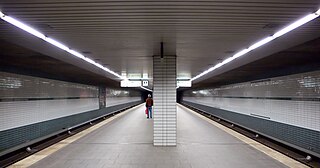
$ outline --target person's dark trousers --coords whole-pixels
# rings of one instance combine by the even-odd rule
[[[152,107],[148,107],[148,118],[152,118]]]

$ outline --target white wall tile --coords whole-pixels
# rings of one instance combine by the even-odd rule
[[[306,73],[291,75],[280,77],[272,78],[264,82],[249,82],[223,86],[219,88],[190,92],[186,94],[188,96],[183,96],[183,100],[195,103],[222,109],[247,115],[253,114],[270,117],[270,120],[292,125],[309,129],[320,131],[320,71],[315,71]]]
[[[27,125],[31,124],[45,121],[76,114],[82,113],[88,111],[99,109],[98,98],[88,98],[86,99],[75,99],[53,100],[27,101],[0,102],[0,131]]]
[[[154,57],[153,81],[154,87],[154,121],[154,146],[176,146],[176,57],[166,57],[161,60],[160,57]]]
[[[106,107],[109,107],[122,104],[128,103],[138,101],[142,100],[141,99],[141,97],[106,97]]]

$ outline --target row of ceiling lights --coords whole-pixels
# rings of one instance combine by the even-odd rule
[[[263,39],[242,50],[241,50],[232,56],[213,66],[196,76],[190,79],[190,81],[193,81],[207,74],[224,65],[246,54],[251,51],[268,43],[277,38],[282,36],[287,33],[311,21],[320,16],[320,10],[319,8],[316,12],[309,14],[298,20],[280,30],[274,34]]]
[[[307,15],[291,24],[280,30],[274,34],[265,38],[238,52],[232,56],[213,66],[196,76],[190,79],[190,83],[191,82],[205,75],[226,64],[238,58],[259,47],[272,41],[281,36],[313,20],[318,17],[319,17],[320,13],[320,8],[315,12]],[[5,21],[31,34],[57,47],[89,63],[94,65],[99,68],[119,78],[124,80],[128,79],[107,68],[87,57],[76,51],[53,39],[48,37],[37,30],[11,17],[4,14],[0,10],[0,18]],[[146,90],[148,88],[140,87]]]
[[[92,64],[101,69],[121,79],[126,79],[126,77],[123,77],[115,72],[105,67],[91,59],[72,49],[68,47],[60,42],[55,40],[55,39],[48,37],[42,33],[35,29],[27,25],[22,22],[18,21],[18,20],[4,14],[0,11],[0,18],[5,21],[27,32],[49,43],[71,54],[72,55],[77,57],[91,64]]]

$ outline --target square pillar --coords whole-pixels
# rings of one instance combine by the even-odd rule
[[[153,142],[154,146],[176,146],[177,138],[177,122],[176,99],[176,56],[165,56],[162,58],[159,56],[153,56],[153,89],[154,111],[154,121],[153,125],[154,133],[154,140]]]
[[[99,96],[98,94],[99,98],[99,109],[105,108],[106,106],[106,90],[105,86],[99,86]]]

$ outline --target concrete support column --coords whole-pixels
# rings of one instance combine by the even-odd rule
[[[177,122],[176,99],[176,56],[165,56],[162,58],[159,56],[154,56],[153,61],[153,89],[154,111],[154,122],[153,126],[154,130],[154,140],[153,142],[154,146],[176,146],[177,138],[176,134],[177,130]]]
[[[98,94],[99,100],[99,109],[105,108],[106,104],[106,90],[105,86],[99,86],[99,96]]]

